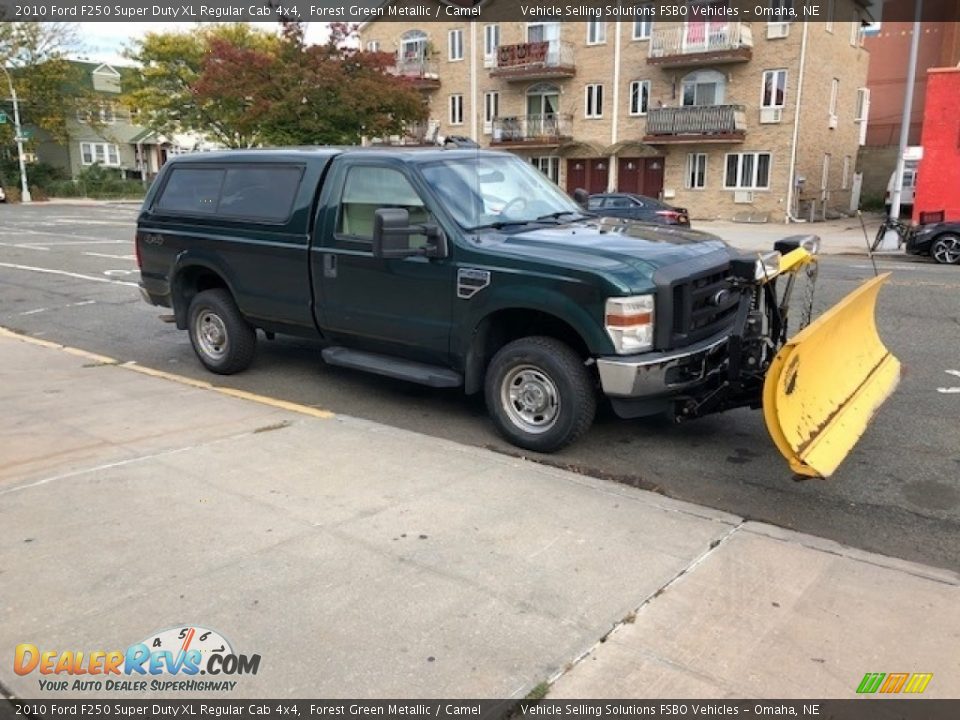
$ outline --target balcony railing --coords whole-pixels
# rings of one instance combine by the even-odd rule
[[[423,89],[431,89],[440,87],[440,78],[435,63],[429,60],[420,58],[408,58],[398,57],[396,62],[392,69],[393,74],[410,79],[416,87]]]
[[[495,67],[491,68],[491,76],[508,79],[525,80],[572,77],[575,73],[574,52],[572,43],[557,41],[542,41],[499,46],[497,53]]]
[[[672,142],[741,142],[744,138],[746,123],[745,107],[741,105],[716,105],[649,109],[647,117],[647,129],[645,141],[657,143]]]
[[[572,115],[551,114],[553,115],[534,115],[499,118],[493,121],[492,136],[492,144],[498,144],[525,143],[530,144],[553,145],[559,144],[561,140],[572,136]]]
[[[652,32],[647,63],[670,67],[677,67],[730,62],[746,62],[752,58],[752,32],[749,24],[740,22],[688,22],[683,24],[657,28]]]

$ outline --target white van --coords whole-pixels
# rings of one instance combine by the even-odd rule
[[[901,188],[901,214],[911,214],[914,202],[917,177],[917,170],[919,162],[915,160],[906,160],[905,163]],[[888,216],[890,212],[892,197],[894,191],[896,171],[891,174],[888,183],[885,198],[885,211]]]

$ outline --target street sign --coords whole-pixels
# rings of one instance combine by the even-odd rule
[[[21,129],[21,135],[15,138],[15,142],[25,142],[29,141],[32,137],[34,133],[33,129]]]
[[[0,112],[0,124],[5,124],[7,121],[7,116],[5,112],[1,111]]]

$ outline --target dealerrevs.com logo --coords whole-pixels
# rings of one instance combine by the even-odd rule
[[[49,650],[30,643],[17,644],[14,654],[14,673],[23,676],[38,673],[39,689],[43,691],[104,691],[125,692],[162,691],[232,691],[239,682],[231,677],[257,674],[261,658],[259,654],[237,654],[230,642],[217,632],[200,626],[180,626],[155,633],[123,650]]]

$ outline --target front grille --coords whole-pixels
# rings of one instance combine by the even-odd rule
[[[729,254],[722,252],[699,257],[694,260],[661,268],[654,274],[654,281],[657,287],[657,314],[655,346],[659,350],[672,350],[681,348],[718,334],[732,326],[736,314],[739,295],[734,292],[722,293],[730,288]]]

